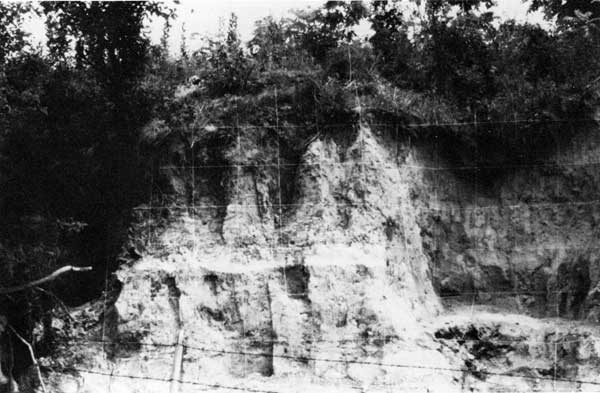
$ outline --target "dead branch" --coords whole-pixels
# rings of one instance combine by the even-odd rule
[[[14,354],[13,339],[9,335],[8,340],[8,351],[9,359],[8,376],[10,385],[9,390],[10,393],[19,393],[19,388],[16,381],[14,377]]]
[[[22,337],[11,325],[7,325],[8,327],[18,339],[24,343],[28,348],[33,364],[36,369],[40,385],[44,393],[48,393],[47,392],[44,381],[43,380],[39,364],[36,358],[32,347],[29,342]]]
[[[16,286],[4,288],[0,288],[0,295],[3,295],[20,291],[41,285],[49,281],[55,280],[57,278],[61,275],[68,272],[72,271],[76,272],[81,271],[88,271],[92,270],[92,267],[76,267],[69,265],[61,268],[55,271],[49,275],[34,281],[24,284]]]

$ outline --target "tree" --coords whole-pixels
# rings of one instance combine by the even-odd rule
[[[224,34],[220,34],[217,38],[208,40],[207,45],[202,51],[206,54],[205,62],[201,60],[204,66],[203,75],[206,82],[210,95],[235,94],[242,92],[247,85],[248,80],[253,70],[253,66],[249,60],[245,55],[238,35],[237,26],[237,16],[232,13],[229,20],[227,30]]]
[[[558,110],[560,106],[557,94],[558,83],[564,78],[559,54],[557,50],[558,43],[556,37],[546,30],[537,25],[527,24],[520,24],[514,21],[508,21],[501,24],[494,36],[493,53],[494,82],[496,93],[491,99],[489,105],[489,111],[494,119],[519,119],[542,120],[549,117],[550,113],[556,112],[558,117]]]
[[[356,25],[368,15],[368,8],[360,1],[345,2],[343,1],[327,1],[323,7],[312,12],[297,12],[295,22],[292,27],[295,34],[306,50],[319,62],[323,61],[326,57],[328,52],[343,42],[349,43],[356,35],[353,29]]]
[[[69,55],[74,58],[76,65],[92,70],[96,76],[116,92],[130,85],[133,80],[140,75],[143,70],[150,41],[142,33],[144,21],[151,16],[159,16],[168,19],[174,16],[173,10],[155,2],[144,1],[134,2],[114,2],[110,1],[90,2],[75,2],[59,1],[42,3],[43,10],[46,15],[48,46],[51,58],[57,61],[65,61]]]
[[[397,1],[374,1],[372,6],[373,8],[370,18],[371,26],[374,33],[369,40],[377,57],[377,64],[382,75],[392,81],[397,85],[410,88],[411,82],[415,78],[412,74],[414,70],[414,65],[415,49],[409,37],[408,30],[408,22]]]
[[[26,14],[32,11],[32,7],[30,3],[20,3],[0,2],[0,66],[6,62],[7,58],[20,52],[26,45],[26,34],[22,28],[23,19]]]
[[[596,18],[600,17],[600,1],[596,0],[532,0],[530,8],[532,11],[543,10],[547,18],[551,19],[556,17],[559,23],[564,23],[569,21],[570,19],[587,14],[589,18]]]
[[[257,62],[265,69],[270,70],[275,67],[280,67],[285,64],[286,58],[294,52],[294,43],[290,36],[289,27],[289,22],[282,19],[278,21],[271,16],[258,20],[255,24],[255,28],[252,39],[248,42],[248,46]]]
[[[576,116],[590,116],[600,101],[600,75],[598,71],[600,67],[600,0],[532,0],[531,10],[543,10],[548,19],[556,19],[555,48],[558,60],[556,76],[561,97],[561,109]]]
[[[491,1],[475,1],[465,2],[450,0],[431,0],[426,3],[427,18],[424,22],[421,31],[415,39],[419,50],[419,62],[422,67],[422,79],[416,83],[419,88],[430,86],[434,93],[443,96],[465,109],[469,117],[476,115],[486,117],[486,102],[494,93],[492,70],[492,52],[489,43],[492,42],[495,29],[493,25],[494,17],[492,11],[480,12],[479,6],[489,7]]]

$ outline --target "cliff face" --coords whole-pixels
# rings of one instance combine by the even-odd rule
[[[600,141],[587,134],[544,164],[517,169],[483,185],[477,168],[448,168],[436,149],[397,140],[364,124],[353,133],[349,143],[323,136],[312,140],[297,163],[282,157],[277,145],[259,146],[251,137],[238,139],[227,154],[227,165],[220,167],[166,166],[151,203],[136,210],[137,224],[131,233],[140,259],[124,266],[116,273],[122,289],[100,325],[81,333],[73,351],[79,354],[77,383],[65,376],[56,377],[62,391],[105,391],[108,382],[114,391],[162,392],[169,386],[179,337],[184,343],[181,379],[197,383],[181,385],[181,392],[218,386],[259,391],[410,391],[427,388],[433,391],[458,391],[465,388],[547,389],[562,383],[569,390],[577,385],[560,379],[600,380],[592,371],[598,355],[596,328],[580,325],[572,319],[596,320],[595,298],[597,281],[595,227],[600,214],[595,198],[599,180],[592,162],[600,150]],[[247,155],[264,154],[262,165],[246,165]],[[516,314],[529,314],[537,318],[562,317],[569,320],[536,319]],[[122,375],[152,378],[132,379]]]
[[[568,146],[557,145],[557,151],[541,160],[534,151],[525,164],[516,165],[509,173],[504,173],[507,163],[494,163],[478,168],[467,165],[450,170],[447,162],[438,159],[437,169],[427,170],[419,187],[419,201],[429,200],[419,220],[425,246],[431,259],[435,286],[442,296],[468,302],[473,301],[506,306],[515,311],[541,317],[560,317],[597,321],[598,315],[596,296],[598,280],[597,237],[600,214],[598,164],[599,141],[595,132],[580,133]],[[417,165],[418,159],[411,159]],[[485,177],[487,184],[481,182]]]

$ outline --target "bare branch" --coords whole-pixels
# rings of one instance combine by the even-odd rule
[[[51,274],[40,279],[24,284],[16,286],[4,288],[0,288],[0,295],[3,295],[20,291],[30,288],[35,287],[50,281],[54,280],[61,275],[68,272],[73,271],[75,272],[80,271],[88,271],[92,270],[92,267],[76,267],[69,265],[61,268],[55,271]]]
[[[7,325],[8,328],[12,331],[15,336],[27,346],[34,366],[35,366],[38,376],[39,382],[43,392],[47,393],[46,387],[42,377],[40,368],[32,347],[30,343],[21,336],[11,325]]]

